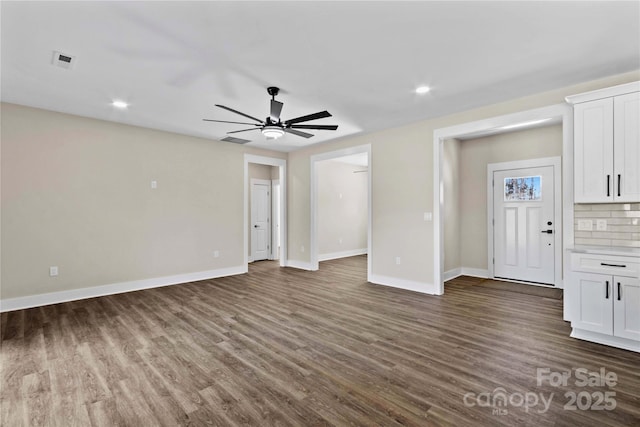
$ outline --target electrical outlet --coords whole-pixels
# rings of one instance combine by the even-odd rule
[[[221,253],[217,250],[216,249],[213,253],[214,258],[219,258],[220,254]]]
[[[340,236],[339,240],[339,244],[342,244],[343,242],[343,240]]]
[[[607,220],[605,219],[598,219],[596,223],[596,230],[599,231],[606,231],[607,229]]]
[[[305,251],[305,247],[302,245],[300,249],[300,250],[303,254]]]
[[[593,229],[593,221],[591,220],[578,220],[578,230],[581,231],[592,231]]]
[[[432,212],[424,212],[424,221],[432,221],[433,217]]]
[[[157,181],[153,180],[152,182],[151,180],[151,189],[156,189],[157,187]]]
[[[401,263],[401,257],[396,257],[395,259],[396,265],[400,265]]]
[[[50,269],[49,273],[51,277],[58,276],[59,273],[58,266],[51,266]]]

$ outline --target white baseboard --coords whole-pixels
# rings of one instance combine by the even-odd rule
[[[287,260],[286,265],[286,267],[288,267],[305,270],[310,271],[316,271],[317,269],[312,267],[311,263],[302,261],[294,260]]]
[[[254,262],[254,258],[251,254],[249,257],[248,255],[248,262],[250,263]]]
[[[367,254],[367,248],[360,248],[362,249],[357,249],[331,253],[321,254],[318,255],[318,261],[324,261],[342,258]]]
[[[570,335],[571,337],[587,341],[594,342],[605,345],[624,349],[636,352],[640,352],[640,342],[631,339],[621,338],[589,331],[573,328]]]
[[[370,283],[387,286],[418,292],[433,295],[437,295],[436,288],[433,284],[386,276],[375,274],[371,274],[368,279]]]
[[[457,268],[450,270],[443,273],[443,281],[447,281],[453,279],[462,275],[462,268]]]
[[[0,300],[0,312],[10,311],[35,307],[108,295],[179,284],[228,276],[243,274],[247,272],[246,266],[235,266],[226,268],[155,278],[124,282],[93,287],[76,289]]]
[[[464,267],[455,268],[450,270],[443,273],[443,280],[446,281],[453,279],[460,276],[468,276],[482,278],[488,278],[489,274],[488,270],[482,269]]]
[[[489,276],[489,271],[486,269],[470,268],[466,267],[462,267],[461,270],[461,274],[459,275],[462,275],[481,278],[488,278]]]

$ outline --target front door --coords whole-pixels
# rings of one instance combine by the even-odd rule
[[[554,221],[554,166],[501,170],[493,171],[494,255],[494,277],[545,284],[554,284],[555,258],[554,236],[556,225]]]
[[[269,259],[271,239],[270,236],[270,220],[271,214],[270,191],[271,183],[267,180],[252,180],[251,193],[251,252],[254,261]]]

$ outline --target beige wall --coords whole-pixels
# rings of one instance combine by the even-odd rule
[[[536,108],[563,103],[565,96],[632,81],[640,80],[640,72],[634,72],[538,94],[435,119],[426,120],[405,126],[357,136],[313,146],[289,154],[289,258],[302,262],[309,262],[310,218],[309,207],[309,167],[311,155],[369,143],[372,147],[370,162],[372,182],[372,274],[425,283],[433,283],[433,224],[423,220],[424,212],[433,212],[433,131],[440,128]],[[401,266],[395,263],[395,256],[402,256]],[[437,102],[437,93],[432,98],[423,102]]]
[[[152,278],[241,266],[244,258],[243,238],[244,230],[244,153],[286,158],[284,154],[252,149],[247,147],[2,103],[1,149],[2,153],[2,299]],[[59,277],[49,277],[49,266],[59,266]],[[150,189],[151,180],[157,181],[157,190]],[[213,258],[213,250],[220,250],[220,258]]]
[[[513,132],[469,140],[462,141],[460,145],[460,214],[459,218],[460,234],[459,246],[460,250],[460,267],[483,269],[488,269],[487,260],[488,239],[487,220],[487,165],[493,163],[561,156],[562,152],[562,125],[556,125],[517,132]]]
[[[444,271],[448,271],[462,266],[460,260],[460,247],[461,243],[460,238],[460,176],[461,172],[460,161],[460,141],[454,139],[446,140],[443,146],[443,161],[442,174],[443,178],[444,224],[443,230],[444,236]]]
[[[318,256],[340,252],[367,249],[368,197],[367,173],[354,173],[354,171],[366,169],[362,167],[347,164],[332,160],[317,162],[318,214]]]
[[[640,73],[634,72],[399,127],[316,145],[286,155],[246,147],[2,103],[1,151],[2,171],[2,299],[150,278],[238,266],[243,263],[244,252],[243,243],[243,153],[250,153],[288,159],[288,231],[289,259],[309,263],[310,215],[310,155],[371,143],[370,169],[372,176],[372,271],[376,275],[427,283],[433,282],[433,224],[423,220],[424,212],[433,212],[433,130],[440,128],[563,102],[565,96],[640,79]],[[48,277],[48,267],[58,265],[61,274],[55,278]],[[159,182],[156,190],[150,190],[150,180]],[[212,258],[213,250],[220,250],[220,258]],[[438,102],[435,91],[433,97],[423,102]],[[394,262],[398,255],[403,259],[400,266]]]

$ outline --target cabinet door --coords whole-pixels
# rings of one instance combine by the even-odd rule
[[[632,278],[614,276],[614,335],[619,337],[631,339],[640,341],[640,280]]]
[[[606,275],[574,272],[572,275],[573,279],[571,286],[575,287],[572,294],[576,300],[571,304],[575,304],[574,317],[572,320],[572,327],[589,331],[597,332],[610,335],[613,334],[613,277]]]
[[[616,202],[640,202],[640,92],[614,97],[614,170],[613,174],[614,180],[614,198]]]
[[[574,105],[574,197],[576,203],[613,202],[613,180],[613,97]]]

